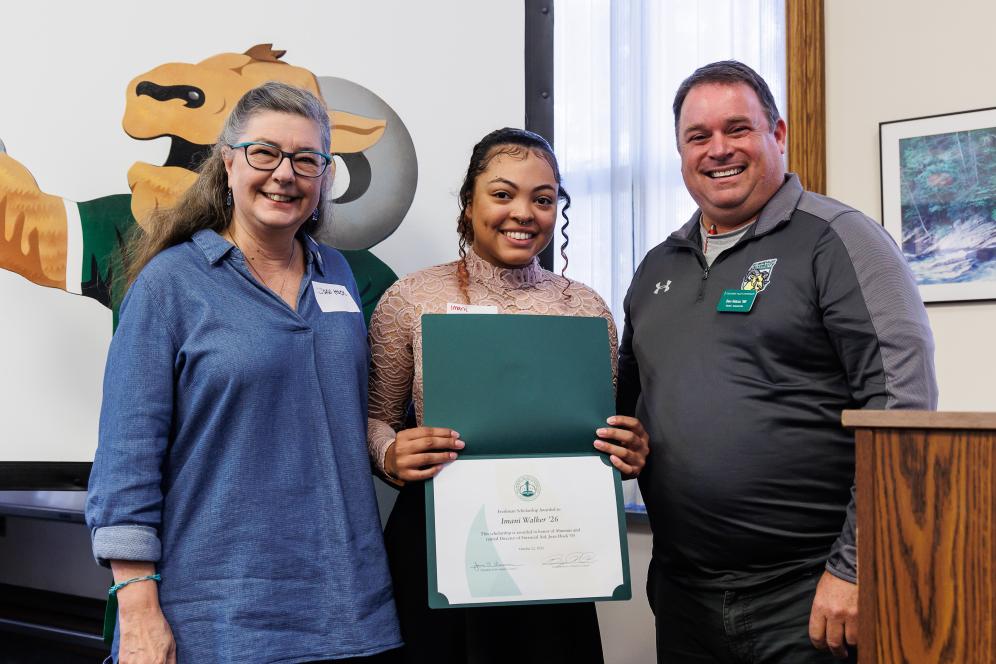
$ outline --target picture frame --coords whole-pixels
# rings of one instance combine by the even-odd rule
[[[995,107],[884,122],[879,124],[881,177],[882,224],[898,244],[913,272],[924,303],[996,300],[996,111]]]

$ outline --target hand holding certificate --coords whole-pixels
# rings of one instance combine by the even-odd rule
[[[614,410],[606,328],[604,319],[548,316],[440,315],[422,318],[426,425],[453,426],[467,443],[459,458],[426,484],[429,602],[431,607],[627,599],[631,596],[620,472],[592,447],[592,434]],[[483,357],[479,348],[491,349]]]

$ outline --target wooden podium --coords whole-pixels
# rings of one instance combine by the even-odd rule
[[[844,411],[843,425],[856,431],[856,465],[859,591],[859,650],[861,663],[996,663],[996,468],[996,413],[894,411]]]

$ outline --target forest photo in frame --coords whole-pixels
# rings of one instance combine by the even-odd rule
[[[924,302],[945,302],[996,299],[996,107],[976,110],[880,123],[880,134],[883,224],[899,245],[912,270]]]

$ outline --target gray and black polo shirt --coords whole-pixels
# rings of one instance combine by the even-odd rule
[[[804,191],[796,175],[790,174],[741,239],[707,266],[701,249],[698,214],[648,254],[637,270],[625,301],[626,322],[619,358],[619,413],[637,413],[651,436],[651,455],[639,481],[654,531],[654,561],[675,577],[697,585],[738,588],[823,564],[833,573],[852,582],[856,577],[853,489],[854,435],[840,427],[841,410],[857,408],[934,409],[937,401],[932,334],[915,282],[898,248],[881,226],[858,211],[832,199]]]

